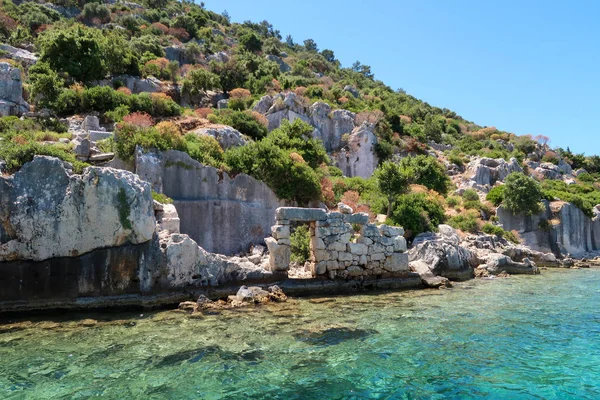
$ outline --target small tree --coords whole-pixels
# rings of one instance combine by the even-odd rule
[[[200,68],[190,72],[186,78],[183,83],[183,91],[188,93],[191,95],[197,95],[208,90],[218,88],[220,84],[219,76],[209,71]]]
[[[408,186],[413,182],[414,170],[409,167],[403,167],[391,161],[386,161],[375,170],[374,174],[379,191],[386,197],[388,201],[387,216],[390,217],[392,213],[394,203],[396,198],[408,190]]]
[[[313,39],[306,39],[308,40],[304,40],[304,45],[306,50],[309,51],[315,52],[318,51],[318,47],[316,43]]]
[[[505,180],[503,200],[503,205],[510,211],[514,213],[523,213],[530,215],[540,211],[540,201],[542,197],[542,191],[538,182],[532,178],[521,173],[513,172]]]

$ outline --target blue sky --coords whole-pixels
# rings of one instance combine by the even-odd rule
[[[330,48],[345,67],[357,60],[371,66],[376,78],[393,88],[403,88],[406,92],[435,106],[445,107],[474,122],[519,134],[541,134],[551,137],[551,146],[570,147],[572,151],[600,155],[600,120],[597,116],[600,109],[600,25],[598,21],[600,2],[584,0],[569,2],[528,0],[524,1],[427,0],[361,1],[357,0],[327,1],[306,0],[295,2],[256,0],[206,0],[207,8],[217,12],[227,10],[235,22],[267,20],[285,36],[290,33],[297,43],[312,37],[321,49]]]

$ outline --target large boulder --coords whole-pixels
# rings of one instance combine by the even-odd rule
[[[461,245],[459,236],[453,228],[447,225],[439,225],[439,233],[435,234],[430,232],[419,235],[413,240],[413,246],[408,252],[410,262],[421,261],[427,265],[431,273],[436,276],[441,276],[453,280],[465,280],[473,278],[474,274],[474,267],[478,263],[474,253]]]
[[[36,156],[32,162],[25,164],[15,175],[0,178],[0,261],[23,260],[41,261],[50,258],[76,256],[101,248],[120,246],[127,243],[138,244],[150,241],[155,231],[155,220],[150,186],[130,172],[106,168],[88,167],[81,176],[73,174],[71,165],[56,158],[41,156]]]
[[[496,253],[489,255],[485,264],[479,266],[478,268],[486,270],[489,274],[497,275],[501,273],[516,274],[539,274],[540,272],[537,266],[533,262],[526,258],[521,262],[515,262],[508,256]]]
[[[214,126],[205,128],[201,128],[193,132],[198,135],[205,135],[214,137],[219,143],[221,147],[225,150],[233,147],[244,146],[247,142],[241,133],[232,127],[223,125],[224,126]]]
[[[0,62],[0,116],[19,115],[30,110],[30,106],[23,100],[23,91],[21,75],[21,71],[15,67],[6,62]]]
[[[340,151],[336,156],[337,166],[341,169],[345,176],[353,177],[357,176],[365,178],[369,178],[377,167],[378,163],[378,158],[375,152],[375,146],[377,143],[377,139],[374,133],[374,125],[364,122],[361,126],[355,129],[349,137],[347,146]]]

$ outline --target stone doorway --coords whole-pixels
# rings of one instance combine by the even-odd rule
[[[270,255],[270,267],[272,271],[289,271],[291,253],[290,238],[292,223],[307,223],[310,227],[310,267],[311,275],[316,278],[340,279],[386,276],[396,276],[408,273],[408,256],[406,252],[406,242],[402,228],[383,225],[378,226],[368,223],[369,218],[367,214],[333,212],[327,213],[324,209],[310,208],[283,207],[276,210],[276,224],[272,228],[272,237],[265,239]],[[352,238],[356,227],[359,233],[358,237]]]

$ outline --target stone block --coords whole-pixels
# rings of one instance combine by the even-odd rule
[[[106,139],[114,137],[114,133],[112,132],[100,131],[94,130],[90,130],[89,133],[89,138],[91,142],[95,142]]]
[[[315,229],[315,233],[317,237],[326,237],[332,235],[331,228],[327,227],[319,226]]]
[[[384,253],[374,253],[369,255],[371,261],[380,261],[385,259],[386,258]]]
[[[290,246],[291,244],[291,243],[290,239],[277,239],[277,243],[280,245],[286,245]]]
[[[364,213],[354,213],[356,214],[344,215],[344,221],[351,224],[355,224],[364,225],[368,223],[369,222],[369,218],[368,214]]]
[[[332,243],[327,247],[328,250],[341,252],[345,252],[346,250],[346,244],[337,241]]]
[[[368,253],[368,246],[364,244],[358,243],[348,243],[347,246],[348,252],[358,255],[364,255]]]
[[[393,243],[393,238],[385,236],[379,238],[379,243],[385,246],[392,246],[394,242]]]
[[[328,275],[329,279],[334,280],[336,276],[336,271],[332,270],[333,271],[328,271]]]
[[[373,244],[373,240],[370,239],[370,238],[363,236],[359,236],[357,240],[357,243],[361,243],[366,245],[369,246]]]
[[[333,260],[329,260],[331,261],[327,261],[327,271],[329,271],[336,270],[340,268],[338,262]]]
[[[339,252],[338,255],[338,260],[341,261],[353,261],[353,257],[352,254],[345,252]]]
[[[408,272],[409,268],[408,263],[408,253],[395,253],[386,258],[383,268],[387,271],[392,272]]]
[[[387,237],[391,237],[400,236],[404,235],[404,229],[401,227],[396,227],[390,226],[383,224],[378,227],[379,231],[383,236]]]
[[[269,251],[269,265],[271,271],[287,271],[289,268],[291,254],[291,250],[290,246],[286,245],[281,245],[277,243],[277,240],[271,237],[265,238],[265,242]]]
[[[315,264],[315,268],[314,271],[316,275],[321,275],[326,273],[327,271],[327,262],[320,262]]]
[[[100,130],[99,119],[97,116],[88,115],[83,120],[81,128],[86,131],[98,131]]]
[[[406,252],[407,250],[407,244],[406,239],[402,236],[398,236],[393,238],[393,248],[395,252]]]
[[[344,214],[349,215],[353,213],[353,209],[349,206],[341,202],[339,203],[338,204],[338,208],[342,214]]]
[[[311,247],[315,250],[323,250],[327,247],[326,246],[324,242],[323,239],[314,236],[312,237],[311,238]]]
[[[362,227],[361,234],[362,236],[371,237],[379,237],[380,233],[376,225],[374,224],[367,224]]]
[[[326,261],[330,260],[330,252],[326,250],[314,250],[314,255],[315,261],[319,262],[322,261]]]
[[[344,217],[344,215],[340,212],[331,212],[327,214],[329,220],[342,220]]]
[[[285,207],[281,207],[276,210],[276,220],[285,220],[301,222],[322,221],[327,220],[327,214],[324,209],[316,208]]]
[[[275,239],[286,239],[290,237],[290,226],[288,225],[275,225],[271,227],[271,231],[272,235]]]
[[[371,246],[369,246],[368,251],[369,254],[380,253],[384,253],[386,250],[387,249],[383,246],[378,244],[374,244]]]
[[[350,233],[345,233],[341,235],[340,234],[339,242],[345,244],[349,243],[352,236],[352,234]]]
[[[363,270],[361,267],[357,266],[349,266],[346,270],[348,274],[348,276],[352,277],[356,277],[364,275],[363,274]]]
[[[359,257],[358,264],[363,266],[367,265],[367,257],[366,255],[362,255]]]

